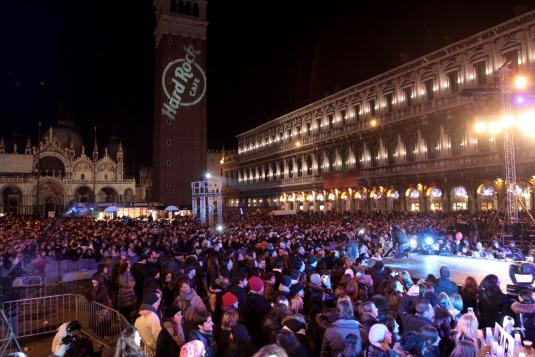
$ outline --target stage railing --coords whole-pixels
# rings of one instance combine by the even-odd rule
[[[83,296],[76,294],[65,294],[61,295],[47,296],[3,302],[2,308],[5,312],[7,321],[11,325],[14,335],[19,338],[55,333],[60,325],[66,322],[77,320],[81,323],[83,333],[107,347],[111,347],[119,337],[123,329],[129,325],[128,321],[116,310],[95,302],[89,301]]]

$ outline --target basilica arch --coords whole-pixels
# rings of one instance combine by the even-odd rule
[[[3,207],[2,211],[5,213],[18,213],[18,209],[22,204],[22,190],[18,187],[14,185],[5,186],[1,192],[2,206]]]
[[[118,202],[119,199],[118,190],[110,186],[106,186],[99,190],[97,194],[97,201],[100,202],[105,202],[109,203]]]

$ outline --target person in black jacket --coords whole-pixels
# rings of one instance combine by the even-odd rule
[[[245,313],[245,319],[247,328],[252,338],[253,343],[258,347],[262,347],[262,321],[265,315],[269,312],[270,306],[263,294],[264,290],[263,280],[256,276],[252,276],[249,282],[250,288],[251,289],[247,298]]]
[[[519,300],[518,302],[514,302],[511,307],[512,311],[518,314],[518,319],[520,323],[518,327],[524,328],[524,339],[531,341],[535,341],[535,302],[533,298],[531,290],[522,290],[519,294],[518,298]]]
[[[248,357],[253,355],[258,350],[252,343],[248,332],[246,327],[242,324],[238,324],[234,326],[230,335],[230,340],[225,351],[223,355],[230,357]]]
[[[480,313],[480,328],[493,327],[497,321],[501,325],[504,317],[510,309],[510,299],[500,290],[500,282],[497,276],[493,274],[489,274],[481,281],[479,292],[479,302],[478,309]]]
[[[179,307],[175,305],[172,305],[167,308],[163,327],[158,336],[156,346],[156,357],[177,356],[180,354],[180,349],[185,343],[185,339],[182,324],[182,315]]]
[[[189,336],[188,341],[199,340],[204,344],[206,352],[204,356],[207,357],[217,357],[217,345],[213,336],[213,324],[211,315],[206,311],[200,311],[195,317],[195,323],[196,327]]]

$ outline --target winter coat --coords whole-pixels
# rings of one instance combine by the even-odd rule
[[[432,321],[429,320],[423,316],[419,315],[414,315],[404,312],[401,316],[402,326],[403,330],[403,334],[413,331],[419,332],[421,327],[428,325],[432,325]]]
[[[477,303],[478,296],[477,292],[473,293],[463,288],[463,289],[460,290],[460,294],[462,298],[463,302],[463,311],[461,312],[466,313],[468,308],[468,307],[472,307],[474,309],[474,313],[475,312],[479,311],[476,309],[478,308]]]
[[[360,352],[362,348],[362,341],[359,329],[360,325],[358,321],[352,320],[339,319],[332,324],[325,332],[322,343],[321,352],[321,357],[325,357],[336,356],[344,350],[344,344],[346,336],[350,334],[356,334],[358,339],[357,346],[357,350]]]
[[[153,351],[156,351],[156,346],[157,340],[161,330],[160,319],[153,306],[149,305],[142,305],[139,312],[140,316],[135,320],[135,326],[139,333],[143,343]]]
[[[118,288],[117,301],[117,307],[122,308],[136,305],[136,298],[134,290],[135,282],[134,278],[130,272],[126,271],[126,272],[118,276],[118,280],[117,284]]]
[[[203,333],[197,329],[194,329],[190,335],[188,339],[188,342],[194,340],[198,340],[202,342],[203,342],[206,351],[204,355],[204,357],[216,357],[217,355],[217,347],[218,347],[213,336],[212,335]]]
[[[249,340],[249,342],[238,344],[234,342],[230,342],[226,347],[222,355],[226,357],[249,357],[255,354],[257,349]]]
[[[245,313],[244,317],[245,317],[246,326],[250,334],[252,340],[254,344],[258,347],[262,347],[262,321],[264,317],[268,312],[270,307],[268,302],[264,296],[253,293],[250,293],[247,298]]]
[[[453,294],[458,292],[458,286],[448,278],[439,278],[438,281],[437,285],[435,287],[435,291],[434,291],[437,296],[442,292],[444,292],[449,296]]]
[[[480,291],[478,309],[480,314],[479,323],[479,328],[494,327],[495,323],[497,322],[501,325],[503,321],[503,317],[506,315],[510,308],[510,301],[508,297],[503,293],[488,297],[484,292]]]
[[[392,350],[388,349],[385,351],[373,345],[371,345],[367,348],[366,352],[366,356],[369,357],[391,357],[398,356],[398,354]]]
[[[181,347],[169,332],[166,328],[163,328],[159,334],[156,345],[156,357],[179,356]]]
[[[511,307],[512,311],[519,315],[519,319],[521,319],[521,326],[517,327],[524,327],[525,331],[525,339],[531,341],[535,341],[535,303],[530,303],[514,302]]]
[[[108,277],[101,273],[95,273],[92,278],[92,280],[97,280],[98,284],[97,288],[94,288],[91,284],[91,289],[89,292],[88,297],[90,301],[94,301],[106,306],[109,304],[110,298],[108,292]]]
[[[179,292],[173,304],[178,306],[182,311],[184,331],[189,331],[196,327],[194,321],[196,314],[202,311],[207,311],[207,309],[201,298],[197,294],[193,288],[188,294],[186,294]]]

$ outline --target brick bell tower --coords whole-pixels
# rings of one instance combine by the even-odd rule
[[[153,186],[156,200],[165,204],[184,205],[191,205],[191,182],[200,180],[206,169],[207,143],[206,64],[206,33],[207,25],[205,0],[154,0],[156,17],[155,40],[156,45],[155,68],[155,85],[153,147]]]

